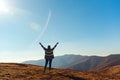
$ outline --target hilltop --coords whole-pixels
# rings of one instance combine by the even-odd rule
[[[50,71],[45,71],[47,72],[43,73],[43,67],[41,66],[33,65],[29,64],[25,64],[11,63],[0,63],[0,80],[119,80],[120,78],[120,65],[111,67],[110,68],[106,68],[106,69],[95,72],[86,72],[74,70],[66,69],[57,69],[55,68],[51,70],[53,71],[48,72]]]

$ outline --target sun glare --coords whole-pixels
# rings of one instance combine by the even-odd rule
[[[0,13],[9,13],[10,11],[9,7],[8,7],[7,3],[0,1]]]

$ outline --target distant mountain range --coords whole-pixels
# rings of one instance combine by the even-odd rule
[[[52,66],[52,67],[57,68],[62,68],[60,67],[64,66],[68,65],[77,60],[79,60],[85,56],[77,55],[71,55],[73,54],[69,55],[57,56],[53,59]],[[23,62],[23,63],[28,64],[32,64],[37,65],[44,66],[45,62],[44,61],[46,60],[42,59],[40,60],[31,60]]]
[[[53,60],[53,66],[51,67],[58,68],[63,68],[76,70],[89,71],[95,71],[103,69],[114,66],[119,65],[120,65],[120,54],[113,54],[115,55],[110,55],[105,57],[95,56],[89,56],[73,55],[66,55],[54,57],[56,58]],[[22,63],[28,64],[32,64],[44,66],[44,60],[29,60],[31,61],[26,61]]]

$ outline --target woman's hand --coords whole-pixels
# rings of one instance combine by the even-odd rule
[[[41,45],[41,42],[38,43]]]

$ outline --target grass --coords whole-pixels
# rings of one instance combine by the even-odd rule
[[[119,67],[115,67],[101,71],[95,72],[85,72],[72,70],[66,69],[53,69],[49,72],[50,71],[45,71],[47,72],[43,73],[43,67],[41,66],[32,65],[28,64],[27,65],[25,64],[9,63],[0,63],[0,80],[119,80],[120,78],[120,65]],[[111,70],[111,75],[110,73]],[[114,70],[116,71],[113,71]]]

